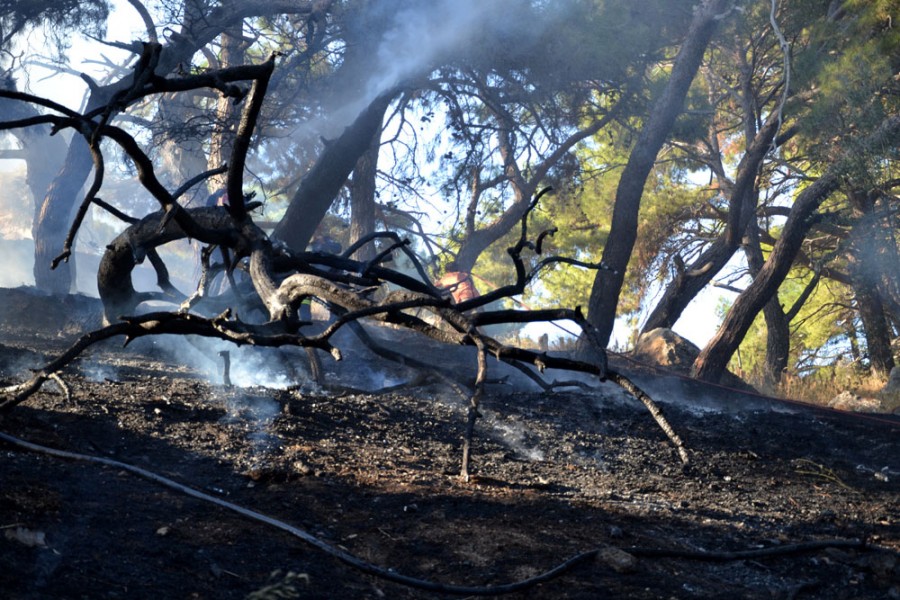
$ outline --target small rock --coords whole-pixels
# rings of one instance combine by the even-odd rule
[[[636,557],[618,548],[611,546],[605,546],[597,552],[596,560],[614,570],[615,572],[624,574],[634,572],[636,569],[638,561]]]
[[[900,367],[894,366],[891,370],[886,384],[882,391],[886,393],[900,393]]]
[[[307,476],[313,473],[313,469],[309,465],[302,461],[298,460],[293,463],[293,470],[298,474],[303,476]]]
[[[841,410],[859,412],[879,412],[881,409],[881,401],[875,398],[868,398],[862,397],[850,391],[845,390],[827,402],[827,406],[834,409]]]
[[[40,531],[36,531],[23,527],[7,528],[4,533],[7,539],[15,541],[29,547],[46,547],[46,536],[44,532]]]

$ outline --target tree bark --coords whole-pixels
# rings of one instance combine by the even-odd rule
[[[886,378],[894,365],[889,328],[879,287],[879,281],[884,252],[889,249],[882,247],[883,237],[872,197],[864,191],[854,191],[849,194],[853,207],[859,218],[852,230],[849,257],[849,270],[857,308],[863,325],[871,372],[877,377]]]
[[[694,375],[700,379],[717,383],[727,367],[728,362],[749,329],[755,317],[777,291],[793,264],[793,260],[800,248],[811,226],[810,218],[819,205],[838,187],[839,178],[833,171],[829,172],[808,187],[798,196],[781,235],[768,259],[750,285],[739,295],[718,331],[696,359],[693,368]]]
[[[38,126],[38,127],[14,129],[9,132],[18,140],[22,147],[26,166],[26,183],[32,196],[34,207],[34,223],[38,222],[42,207],[42,201],[66,157],[67,146],[61,136],[50,136],[50,126]],[[17,120],[38,116],[38,112],[32,104],[4,99],[0,99],[0,107],[6,119]],[[3,88],[13,91],[17,88],[12,77],[8,77],[0,84]],[[41,257],[46,257],[46,266],[54,257],[52,249],[42,249]]]
[[[13,129],[9,133],[17,139],[22,147],[26,169],[26,184],[31,192],[35,208],[35,216],[37,216],[42,199],[63,163],[67,147],[61,136],[50,136],[50,126],[43,125],[34,127]],[[0,99],[0,108],[6,120],[19,120],[37,116],[40,114],[32,104],[5,99]],[[0,87],[14,92],[17,87],[12,77],[8,77],[5,82],[0,82]]]
[[[159,110],[164,130],[159,133],[160,145],[159,159],[162,172],[166,174],[166,179],[169,184],[176,185],[207,169],[208,161],[204,147],[204,140],[190,136],[179,135],[177,128],[182,127],[193,114],[192,95],[173,93],[160,95]],[[180,204],[185,207],[205,205],[210,191],[207,183],[200,186]],[[174,128],[176,134],[171,135]]]
[[[778,385],[788,365],[790,346],[790,322],[781,304],[776,292],[763,307],[763,311],[766,324],[766,352],[763,375],[765,385],[771,389]],[[756,277],[762,269],[765,263],[759,240],[759,229],[757,223],[751,222],[747,229],[745,252],[752,277]]]
[[[33,271],[36,288],[54,293],[67,294],[71,291],[74,281],[75,262],[71,260],[62,268],[56,269],[51,268],[52,261],[63,252],[64,243],[74,206],[81,189],[93,166],[93,162],[87,143],[80,134],[75,134],[70,143],[63,166],[40,201],[36,200],[36,209],[37,215],[32,227],[35,257]]]
[[[232,99],[222,95],[217,98],[216,107],[216,119],[210,142],[210,149],[208,161],[206,168],[214,168],[227,164],[232,151],[234,135],[241,112]],[[220,69],[244,64],[244,56],[241,24],[229,28],[220,35],[221,44]],[[209,184],[213,191],[225,189],[227,174],[211,177]]]
[[[638,215],[644,186],[661,148],[668,137],[675,120],[682,110],[685,97],[698,69],[706,49],[718,23],[717,18],[728,4],[728,0],[705,0],[695,11],[688,33],[675,61],[671,75],[661,96],[654,104],[653,108],[622,173],[617,189],[608,242],[602,254],[602,262],[610,269],[598,272],[593,285],[589,302],[588,321],[597,329],[599,340],[604,344],[608,343],[615,321],[619,296],[637,235]]]
[[[859,313],[865,335],[867,352],[869,358],[870,370],[874,376],[886,379],[894,365],[889,332],[882,301],[877,289],[866,277],[860,276],[853,286],[857,309]]]

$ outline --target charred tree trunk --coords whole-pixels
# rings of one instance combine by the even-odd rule
[[[394,95],[392,90],[375,98],[338,138],[325,142],[325,148],[316,163],[303,179],[291,200],[285,215],[274,231],[274,236],[286,243],[289,247],[297,251],[304,251],[315,230],[360,159],[373,142],[373,138],[380,135],[384,115]]]
[[[718,16],[728,4],[727,0],[707,0],[695,10],[693,19],[662,95],[655,103],[652,110],[622,173],[617,190],[608,240],[602,255],[602,262],[611,270],[598,272],[591,291],[588,316],[589,322],[599,331],[599,339],[604,344],[608,343],[616,316],[618,300],[624,280],[625,273],[636,240],[639,208],[645,184],[659,152],[668,137],[675,120],[682,110],[685,97],[700,65],[703,55],[718,24]]]
[[[35,260],[33,270],[36,288],[54,293],[69,294],[74,282],[75,261],[70,261],[61,268],[52,269],[51,265],[54,259],[62,253],[71,216],[83,185],[91,170],[93,163],[86,141],[79,135],[75,135],[70,144],[63,166],[40,201],[36,200],[37,215],[32,227],[32,234],[34,242]]]
[[[380,131],[372,137],[370,145],[358,161],[354,169],[350,185],[351,220],[350,225],[350,244],[354,243],[375,231],[376,217],[376,199],[377,165],[381,142]],[[368,261],[375,257],[376,249],[373,244],[365,244],[351,257],[361,261]]]

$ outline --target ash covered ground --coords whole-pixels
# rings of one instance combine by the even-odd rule
[[[1,420],[0,431],[49,447],[127,463],[290,524],[364,560],[407,575],[444,583],[492,586],[532,577],[579,553],[601,547],[603,551],[548,582],[510,596],[524,598],[900,598],[900,419],[886,415],[857,415],[805,408],[651,373],[629,372],[657,400],[691,452],[691,467],[683,469],[674,448],[640,403],[609,383],[589,393],[575,388],[546,395],[498,367],[491,372],[512,378],[490,386],[476,427],[471,482],[457,478],[467,399],[446,386],[376,357],[345,339],[343,364],[322,359],[330,382],[343,387],[324,390],[309,383],[304,352],[232,351],[234,387],[221,386],[214,346],[145,338],[123,351],[119,342],[101,344],[62,374],[73,395],[70,400],[52,383]],[[0,590],[8,598],[442,598],[450,595],[413,589],[364,574],[292,535],[113,467],[52,457],[0,442],[0,562]],[[0,290],[0,378],[10,384],[67,347],[82,331],[99,325],[99,305],[86,297],[46,297],[27,289]],[[474,359],[463,349],[447,349],[382,330],[373,332],[394,349],[474,375]],[[785,555],[705,561],[697,553],[785,548],[797,542],[867,540],[875,550],[841,546]],[[682,556],[653,556],[634,548],[661,550]]]

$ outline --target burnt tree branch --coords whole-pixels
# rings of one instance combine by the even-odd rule
[[[487,378],[488,356],[526,370],[537,383],[546,368],[570,370],[612,379],[642,401],[678,449],[683,461],[687,459],[683,445],[652,400],[625,377],[609,370],[600,334],[577,308],[531,312],[482,310],[488,303],[521,294],[542,268],[560,262],[599,270],[603,267],[561,257],[546,257],[529,271],[522,256],[527,248],[539,254],[543,240],[551,231],[540,232],[536,242],[528,237],[528,219],[549,187],[536,194],[522,212],[519,240],[508,251],[515,274],[515,282],[476,299],[457,304],[435,287],[407,241],[392,233],[373,234],[359,243],[388,238],[392,243],[372,260],[364,262],[349,259],[352,249],[342,256],[294,251],[274,242],[252,221],[242,188],[246,160],[274,65],[274,56],[264,64],[171,80],[154,75],[160,52],[159,44],[148,44],[135,70],[132,86],[119,91],[106,106],[83,115],[48,102],[38,103],[59,114],[0,124],[0,128],[50,123],[55,129],[74,128],[88,140],[94,159],[95,179],[70,230],[68,250],[89,205],[99,202],[104,163],[99,142],[107,137],[121,147],[135,165],[140,183],[159,202],[160,210],[134,222],[107,247],[97,275],[107,326],[82,336],[71,347],[24,382],[1,390],[0,410],[9,410],[22,402],[94,344],[113,337],[124,336],[126,344],[139,337],[164,334],[193,335],[221,339],[238,345],[299,347],[327,352],[340,361],[341,351],[330,340],[347,324],[360,332],[359,320],[366,319],[397,325],[443,343],[475,347],[477,354],[477,372],[468,410],[461,474],[468,478],[472,436]],[[252,79],[250,95],[245,103],[225,181],[231,206],[186,209],[177,204],[178,195],[208,174],[198,175],[173,194],[159,181],[150,158],[131,134],[109,123],[112,114],[138,96],[194,86],[221,87],[222,80]],[[226,255],[224,268],[229,275],[238,263],[247,270],[252,287],[244,299],[232,280],[235,306],[257,301],[265,308],[268,320],[260,325],[238,319],[230,308],[211,318],[190,312],[196,297],[175,311],[134,316],[140,302],[163,297],[179,301],[185,298],[169,283],[167,271],[156,253],[156,247],[186,236],[220,248]],[[482,325],[566,319],[575,322],[595,350],[593,363],[505,345],[480,330]],[[393,91],[376,99],[339,139],[329,145],[301,188],[307,190],[337,189],[356,162],[355,153],[378,127]],[[299,318],[299,305],[310,298],[331,307],[337,318],[321,332],[306,335],[308,324]],[[134,267],[148,257],[155,265],[164,294],[136,293],[130,279]],[[380,264],[398,250],[412,260],[420,280]],[[197,296],[205,296],[211,267],[207,250]],[[327,159],[341,159],[337,169],[325,169]],[[430,320],[409,311],[414,308],[431,315]],[[387,282],[399,286],[398,290],[387,291]],[[302,241],[302,235],[285,241]]]

